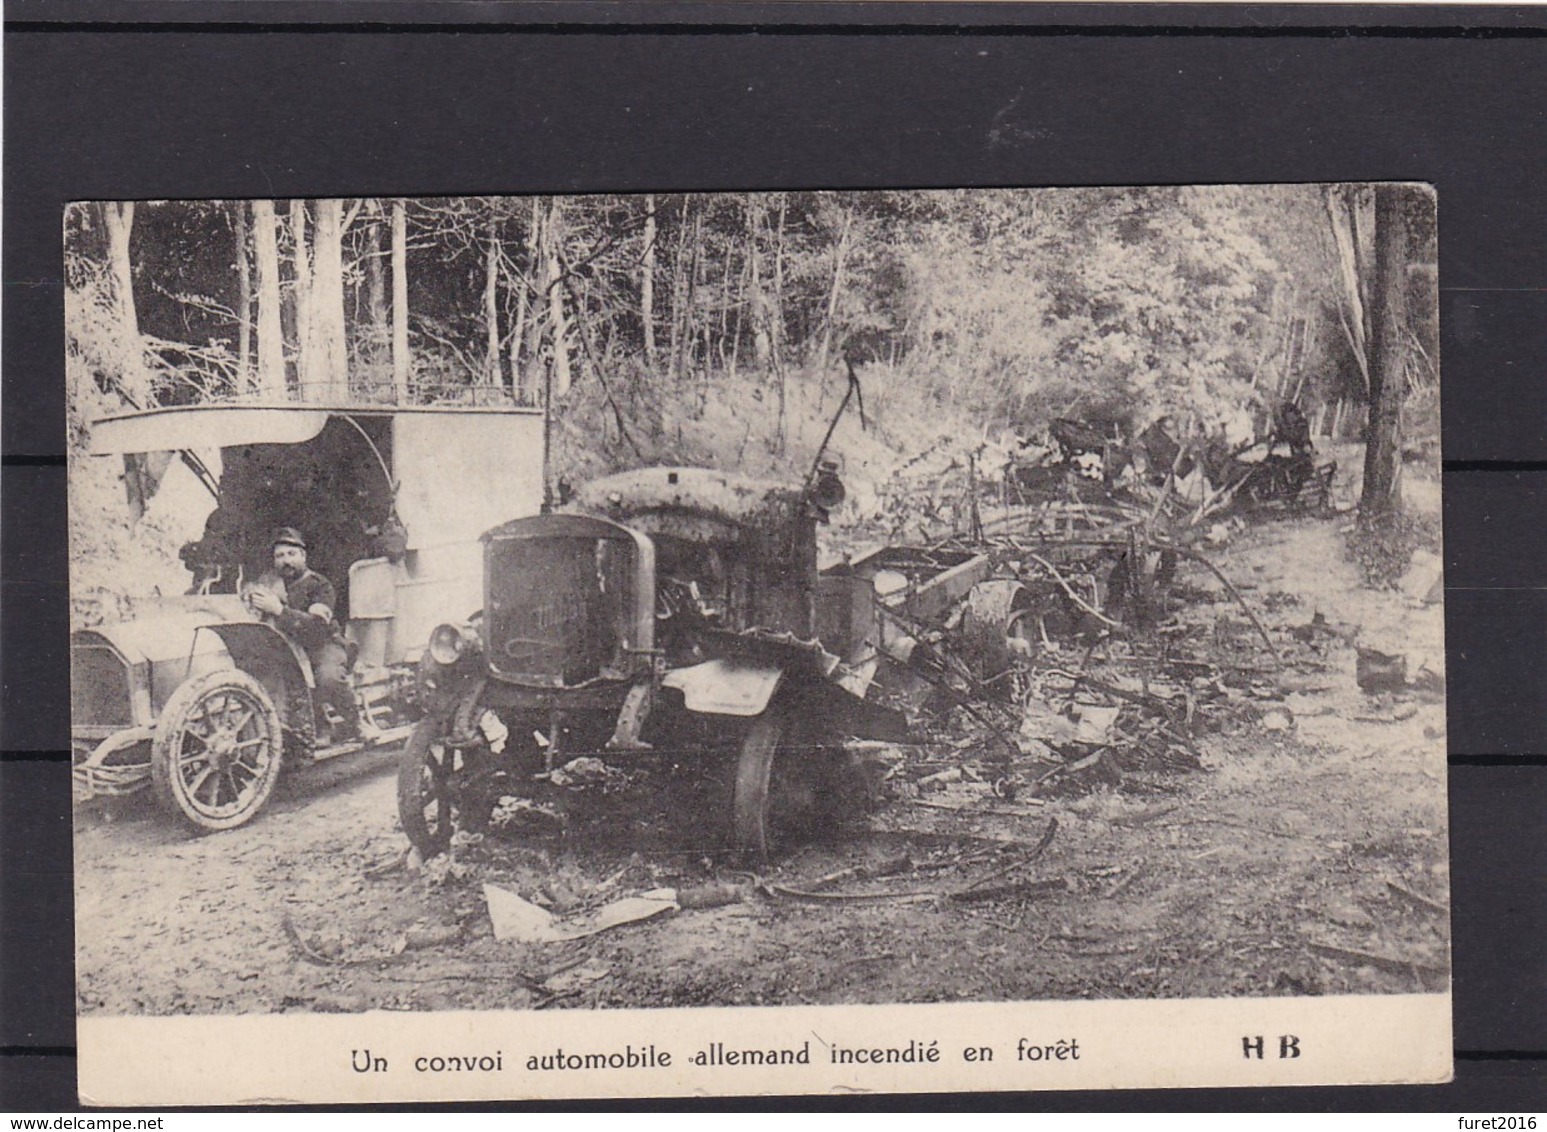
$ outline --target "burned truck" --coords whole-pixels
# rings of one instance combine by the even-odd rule
[[[399,818],[410,841],[426,857],[444,851],[457,829],[480,830],[502,798],[533,800],[557,769],[589,755],[618,763],[664,750],[677,760],[731,758],[733,766],[723,814],[707,816],[739,850],[764,857],[783,838],[808,834],[832,819],[848,764],[842,743],[850,737],[900,741],[907,731],[903,713],[868,696],[876,672],[878,629],[872,581],[851,572],[822,577],[817,569],[817,527],[844,496],[834,468],[824,464],[803,486],[769,483],[700,468],[649,467],[597,479],[553,512],[507,522],[483,534],[483,607],[473,619],[436,628],[420,665],[427,717],[416,727],[402,757],[398,787]]]

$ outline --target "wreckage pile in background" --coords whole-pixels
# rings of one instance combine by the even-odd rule
[[[905,701],[928,750],[962,751],[937,768],[930,759],[911,759],[906,770],[923,788],[977,776],[1005,801],[1119,782],[1126,772],[1198,769],[1201,761],[1194,740],[1202,731],[1223,724],[1243,695],[1274,693],[1262,680],[1276,665],[1276,648],[1245,602],[1206,621],[1172,615],[1177,570],[1182,563],[1208,564],[1201,554],[1130,534],[1062,541],[1004,536],[910,552],[891,551],[855,564],[860,570],[879,567],[875,579],[881,594],[881,650],[895,663],[877,676],[881,692]]]
[[[922,757],[893,757],[886,776],[906,794],[964,782],[1004,803],[1084,790],[1144,773],[1153,789],[1166,789],[1154,775],[1200,767],[1197,737],[1246,715],[1268,732],[1293,727],[1277,679],[1285,660],[1256,611],[1198,547],[1218,545],[1263,511],[1325,511],[1331,465],[1287,475],[1270,439],[1262,461],[1214,472],[1164,437],[1123,445],[1114,431],[1056,421],[1053,446],[984,445],[966,460],[932,452],[907,465],[879,493],[875,517],[892,545],[843,566],[873,582],[880,605],[878,692],[904,702],[924,740]],[[895,545],[900,535],[952,531],[917,548]],[[1313,650],[1305,650],[1293,667],[1320,666]]]

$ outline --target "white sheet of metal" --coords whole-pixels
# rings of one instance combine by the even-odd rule
[[[685,705],[690,711],[746,717],[756,716],[766,708],[783,676],[783,670],[780,666],[724,659],[716,659],[667,673],[662,682],[665,687],[680,689],[684,695]]]
[[[208,405],[156,409],[102,418],[92,425],[91,448],[92,455],[120,455],[192,448],[209,449],[254,444],[300,444],[320,434],[330,414],[322,410],[265,406],[224,406]]]
[[[433,414],[405,413],[393,417],[393,463],[400,486],[397,502],[398,513],[408,531],[411,548],[426,548],[475,541],[483,532],[503,522],[539,512],[542,498],[542,417],[540,413]]]

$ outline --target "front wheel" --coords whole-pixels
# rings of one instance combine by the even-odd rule
[[[280,717],[267,691],[254,677],[238,669],[212,672],[180,685],[170,696],[156,727],[151,763],[153,790],[164,805],[203,831],[227,830],[245,824],[267,803],[280,773],[284,746]]]
[[[421,721],[415,728],[400,758],[397,785],[399,819],[406,836],[425,860],[448,850],[456,828],[478,833],[488,824],[495,800],[490,794],[472,790],[466,761],[472,754],[445,745],[442,722],[432,717]]]

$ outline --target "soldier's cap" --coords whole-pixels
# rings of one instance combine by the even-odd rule
[[[304,539],[298,530],[292,527],[281,527],[275,532],[272,542],[271,549],[283,545],[293,546],[306,551],[307,547]]]

